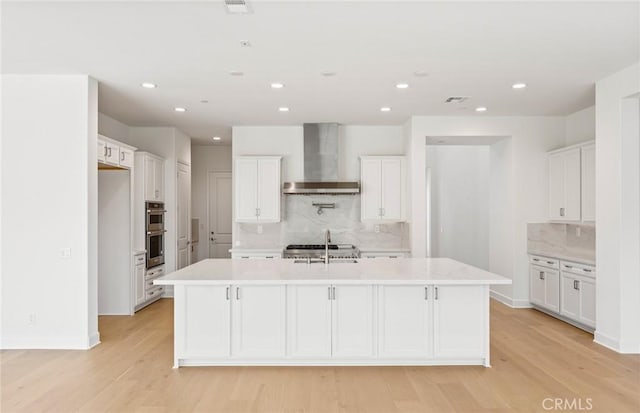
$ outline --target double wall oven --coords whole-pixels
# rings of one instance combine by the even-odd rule
[[[148,269],[165,263],[164,259],[165,229],[165,215],[166,211],[164,207],[164,203],[154,202],[146,202],[145,206],[146,214],[146,268]]]

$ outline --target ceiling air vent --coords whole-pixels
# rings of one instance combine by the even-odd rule
[[[468,97],[464,96],[450,96],[452,97],[448,97],[445,101],[445,103],[462,103],[468,99]]]
[[[250,13],[250,9],[246,0],[225,0],[225,5],[228,13],[233,14],[243,14]]]

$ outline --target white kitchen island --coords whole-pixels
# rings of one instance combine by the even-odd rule
[[[207,259],[157,279],[156,285],[174,285],[174,366],[275,365],[483,365],[490,366],[489,325],[489,285],[511,283],[510,279],[446,258],[427,259],[362,259],[355,263],[296,263],[292,260],[251,260]]]

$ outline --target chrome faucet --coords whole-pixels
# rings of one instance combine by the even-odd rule
[[[329,229],[325,229],[324,237],[325,245],[325,254],[324,258],[325,264],[329,264],[329,244],[331,241],[331,236],[330,231]]]

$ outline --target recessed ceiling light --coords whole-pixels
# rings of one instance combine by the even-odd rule
[[[483,112],[487,111],[487,108],[485,107],[478,107],[474,110],[478,112]]]
[[[284,84],[282,83],[271,83],[271,88],[278,89],[280,89],[284,87]]]
[[[385,112],[389,112],[391,111],[391,107],[382,107],[381,106],[380,111]]]
[[[216,141],[220,141],[221,139],[222,138],[218,136],[214,136],[213,138],[212,136],[212,140]]]
[[[242,76],[245,74],[241,71],[234,70],[229,72],[229,74],[232,76]]]
[[[289,110],[289,108],[287,107],[280,107],[277,109],[281,112],[288,112]]]
[[[144,88],[152,89],[157,87],[157,85],[153,83],[147,82],[145,82],[140,85]]]
[[[524,83],[516,83],[512,85],[513,90],[514,89],[522,89],[527,87],[528,86]]]
[[[397,85],[396,83],[396,88],[401,89],[405,89],[409,87],[410,86],[406,83],[398,83]]]
[[[425,77],[429,74],[427,72],[423,71],[415,71],[414,74],[414,76],[419,77]]]
[[[187,110],[186,108],[182,107],[175,107],[174,110],[176,112],[186,112]]]
[[[336,72],[328,71],[325,71],[321,72],[322,76],[329,77],[335,76],[336,74]]]

